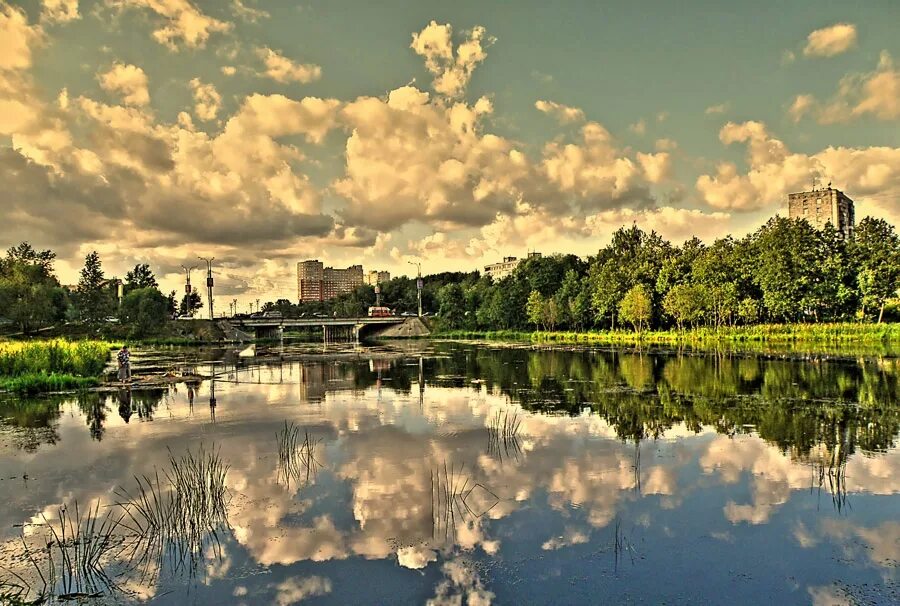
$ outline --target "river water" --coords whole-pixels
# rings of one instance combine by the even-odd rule
[[[0,576],[9,594],[29,590],[98,603],[219,604],[564,604],[585,603],[688,604],[900,604],[900,361],[890,357],[813,358],[417,341],[368,347],[278,346],[249,360],[224,351],[175,350],[135,352],[136,373],[191,369],[206,378],[198,384],[0,403]],[[200,470],[180,484],[172,479],[183,469]],[[164,521],[151,524],[154,494]],[[181,509],[168,509],[179,489]]]

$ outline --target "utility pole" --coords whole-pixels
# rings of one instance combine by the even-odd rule
[[[418,316],[421,317],[422,315],[422,296],[423,282],[421,274],[421,264],[418,262],[408,261],[408,263],[417,267],[417,289],[418,311]]]
[[[238,303],[236,298],[234,299],[233,300],[233,315],[237,315],[238,311]]]
[[[188,267],[182,264],[181,266],[185,271],[186,276],[185,293],[188,298],[187,301],[188,303],[186,307],[187,314],[191,317],[193,316],[193,311],[191,303],[191,296],[192,292],[190,272],[196,268],[196,266],[192,266]]]
[[[212,262],[216,259],[213,257],[209,258],[197,257],[201,260],[205,261],[207,265],[207,288],[208,294],[209,316],[210,321],[214,319],[213,294],[213,288],[214,282],[212,274]]]
[[[256,310],[258,314],[260,310],[260,299],[256,299]]]

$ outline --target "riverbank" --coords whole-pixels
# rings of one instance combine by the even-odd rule
[[[788,324],[724,327],[717,329],[707,327],[683,330],[645,331],[640,333],[626,330],[606,331],[536,331],[530,332],[506,330],[502,331],[445,331],[435,334],[436,338],[527,341],[541,343],[590,343],[610,345],[709,346],[728,344],[761,344],[784,345],[796,344],[819,345],[891,345],[900,346],[900,323],[867,324],[847,323],[827,324]]]

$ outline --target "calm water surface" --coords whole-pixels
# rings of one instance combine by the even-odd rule
[[[40,590],[39,571],[57,570],[52,592],[100,594],[86,603],[234,604],[570,604],[575,603],[900,604],[900,362],[894,358],[788,360],[757,357],[419,342],[353,349],[277,348],[249,363],[230,352],[173,351],[137,353],[138,373],[185,365],[208,377],[197,386],[0,403],[0,567],[8,589],[28,583]],[[173,464],[188,454],[205,462],[212,452],[226,468],[224,511],[208,513],[194,531],[139,532],[134,505],[120,505],[149,485],[162,491]],[[41,551],[76,504],[116,519],[130,506],[132,514],[109,533],[93,568],[67,575],[62,554],[51,547],[52,564]]]

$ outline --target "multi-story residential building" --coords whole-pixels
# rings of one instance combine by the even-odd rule
[[[502,262],[486,265],[484,269],[484,273],[492,278],[496,282],[512,274],[518,266],[524,259],[517,259],[516,257],[511,256],[504,257]],[[541,257],[541,253],[537,252],[530,252],[526,258]]]
[[[842,192],[833,188],[829,184],[828,188],[788,194],[788,210],[790,219],[805,219],[814,227],[821,230],[829,223],[846,239],[852,238],[855,226],[854,202]]]
[[[364,275],[364,284],[372,286],[390,281],[390,273],[386,271],[371,270]]]
[[[331,299],[341,294],[348,293],[357,287],[363,284],[363,269],[361,265],[355,265],[345,269],[337,269],[330,267],[324,267],[322,262],[315,260],[309,260],[298,263],[297,267],[298,281],[298,298],[300,302],[322,301]]]

